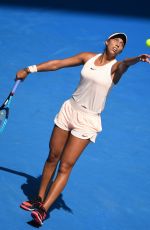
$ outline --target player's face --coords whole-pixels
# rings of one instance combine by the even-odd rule
[[[124,47],[124,43],[122,39],[118,37],[119,38],[112,38],[106,41],[107,51],[109,51],[113,56],[117,56],[122,51]]]

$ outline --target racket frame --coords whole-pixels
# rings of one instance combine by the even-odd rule
[[[5,110],[6,112],[6,116],[3,123],[2,128],[1,126],[0,131],[1,133],[4,129],[6,125],[8,119],[9,113],[9,108],[12,98],[13,97],[18,86],[21,81],[22,80],[17,80],[15,83],[15,84],[12,90],[5,101],[4,102],[0,108],[0,110]]]

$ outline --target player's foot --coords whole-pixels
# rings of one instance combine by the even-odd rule
[[[46,214],[47,216],[45,208],[42,206],[39,207],[39,208],[33,211],[32,211],[31,215],[33,218],[36,224],[41,225],[43,225],[43,222],[46,218]]]
[[[21,208],[27,211],[32,211],[40,207],[43,203],[41,197],[37,197],[35,200],[27,201],[23,202],[20,206]]]

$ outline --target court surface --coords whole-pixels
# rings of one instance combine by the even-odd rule
[[[139,63],[128,70],[120,82],[112,91],[108,98],[105,109],[102,115],[103,132],[99,135],[95,144],[90,144],[84,152],[74,168],[67,186],[51,209],[48,217],[41,229],[63,230],[150,230],[149,218],[150,214],[150,115],[150,65],[143,63]],[[20,69],[29,65],[35,64],[52,59],[58,59],[70,56],[83,51],[102,52],[106,37],[114,32],[125,32],[128,36],[128,43],[124,51],[118,58],[120,60],[126,57],[132,57],[144,53],[150,53],[150,49],[145,46],[145,41],[150,35],[150,18],[122,15],[100,14],[92,12],[64,10],[55,8],[49,9],[37,7],[22,7],[18,5],[8,5],[2,4],[0,8],[0,104],[5,99],[14,83],[15,73]],[[69,98],[75,89],[79,81],[81,67],[63,69],[55,72],[37,73],[29,76],[18,88],[12,102],[9,120],[6,129],[0,137],[0,205],[1,209],[0,220],[1,229],[22,230],[34,229],[30,213],[24,211],[19,208],[20,203],[31,198],[37,191],[39,184],[43,165],[48,153],[48,147],[49,137],[53,127],[53,120],[63,101]]]

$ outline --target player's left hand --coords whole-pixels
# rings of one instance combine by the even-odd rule
[[[140,61],[146,62],[150,64],[150,55],[148,54],[141,54],[143,55],[139,55]]]

